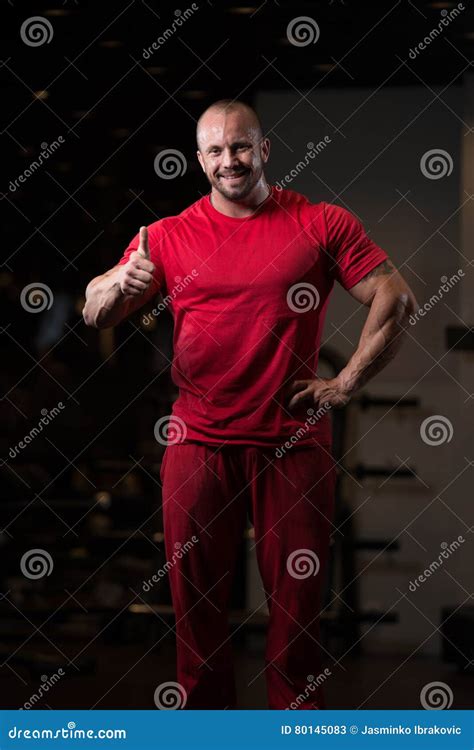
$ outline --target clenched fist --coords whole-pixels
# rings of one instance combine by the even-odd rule
[[[136,251],[131,253],[128,261],[120,272],[119,281],[120,288],[123,294],[134,296],[138,296],[144,293],[149,287],[153,279],[153,273],[155,269],[155,265],[150,261],[150,256],[148,242],[148,231],[146,226],[140,227],[140,234],[139,245]]]

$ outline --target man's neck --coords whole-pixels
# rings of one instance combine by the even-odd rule
[[[265,180],[260,180],[248,196],[241,201],[233,201],[226,198],[218,191],[213,188],[211,192],[210,201],[214,208],[225,215],[235,218],[244,218],[252,215],[259,206],[262,203],[268,198],[271,193],[271,188]]]

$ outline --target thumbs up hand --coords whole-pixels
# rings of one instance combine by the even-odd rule
[[[137,250],[131,253],[128,262],[122,266],[118,280],[122,293],[131,296],[138,296],[143,294],[148,290],[153,279],[153,273],[155,269],[155,265],[151,262],[148,241],[148,230],[146,226],[141,226],[139,234],[139,244]]]
[[[139,245],[137,251],[139,253],[148,260],[150,259],[149,247],[148,242],[148,230],[146,226],[141,226],[139,232],[140,237],[139,241]]]

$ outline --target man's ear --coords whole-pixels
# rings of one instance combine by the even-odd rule
[[[261,152],[262,160],[265,164],[268,161],[270,152],[270,139],[268,138],[264,138],[261,142]]]
[[[202,168],[205,174],[205,167],[203,158],[201,153],[199,150],[195,153],[197,153],[197,157]]]

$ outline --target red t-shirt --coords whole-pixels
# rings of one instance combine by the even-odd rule
[[[300,405],[297,412],[289,413],[287,388],[294,380],[314,378],[327,305],[335,279],[347,290],[389,256],[366,235],[360,222],[344,208],[324,202],[313,204],[302,194],[272,186],[272,193],[251,217],[242,218],[227,217],[213,207],[208,194],[191,205],[178,215],[164,218],[148,226],[150,258],[155,265],[154,292],[160,291],[174,318],[174,353],[171,376],[180,393],[171,410],[178,426],[174,433],[173,442],[198,441],[216,445],[224,443],[279,446],[288,441],[293,445],[332,444],[330,411],[308,414],[311,404]],[[138,245],[138,233],[131,242],[119,263],[125,263]],[[154,310],[159,316],[163,303]]]

